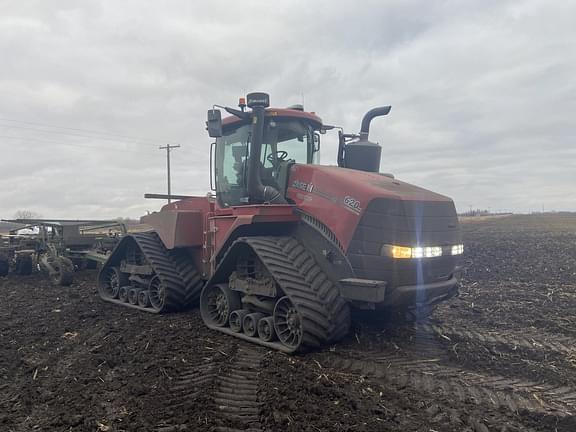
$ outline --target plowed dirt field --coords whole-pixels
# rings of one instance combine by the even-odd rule
[[[576,216],[549,216],[516,216],[463,223],[466,251],[463,259],[464,275],[460,297],[440,306],[431,319],[417,324],[387,327],[356,323],[348,337],[338,345],[303,356],[289,356],[258,347],[206,329],[196,310],[165,316],[150,315],[102,302],[97,295],[93,270],[77,274],[77,283],[70,288],[53,287],[42,275],[0,278],[0,431],[241,431],[576,431]]]

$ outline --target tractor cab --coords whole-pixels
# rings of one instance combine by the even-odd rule
[[[218,110],[209,110],[208,130],[211,136],[216,137],[213,168],[213,175],[217,197],[220,205],[224,207],[264,203],[286,203],[284,195],[289,168],[293,163],[308,164],[318,162],[319,148],[319,130],[322,124],[321,119],[313,114],[304,112],[302,106],[295,106],[284,109],[267,108],[267,102],[254,105],[254,93],[248,96],[248,105],[253,110],[244,112],[244,103],[240,103],[241,110],[223,108],[233,116],[221,120]],[[211,116],[216,119],[211,121]]]

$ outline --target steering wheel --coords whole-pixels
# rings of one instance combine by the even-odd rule
[[[275,155],[272,153],[268,155],[266,159],[272,164],[274,165],[276,162],[280,162],[285,161],[288,156],[288,155],[287,151],[282,150],[278,150]]]

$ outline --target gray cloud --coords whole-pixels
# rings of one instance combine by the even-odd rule
[[[200,5],[179,0],[161,2],[127,1],[39,1],[0,1],[0,57],[0,119],[14,119],[140,137],[146,140],[118,142],[84,136],[61,135],[6,127],[16,125],[39,129],[50,129],[0,120],[0,216],[8,217],[23,207],[53,217],[99,217],[136,216],[158,208],[161,203],[142,200],[143,193],[165,191],[165,156],[157,147],[168,142],[181,144],[173,158],[173,190],[178,193],[204,194],[208,189],[208,151],[210,140],[204,132],[204,111],[214,103],[233,104],[238,96],[258,89],[270,92],[273,103],[282,106],[305,101],[306,108],[318,112],[324,120],[357,132],[362,114],[373,105],[393,104],[391,116],[374,122],[371,135],[384,146],[382,170],[454,198],[460,210],[472,207],[525,211],[541,209],[576,210],[575,127],[571,117],[576,108],[575,59],[576,32],[572,22],[576,6],[563,1],[412,1],[312,2],[216,1]],[[323,163],[335,163],[335,135],[323,137]]]

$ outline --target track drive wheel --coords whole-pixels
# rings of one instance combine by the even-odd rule
[[[225,284],[216,284],[204,288],[201,294],[200,301],[200,307],[201,315],[205,323],[209,326],[223,327],[228,324],[231,312],[241,308],[241,303],[239,294],[233,291]]]
[[[53,266],[55,271],[51,276],[51,278],[54,284],[62,286],[68,286],[72,284],[74,276],[74,265],[70,259],[63,257],[59,257],[54,260]]]
[[[274,328],[280,342],[290,349],[296,351],[302,343],[303,337],[303,331],[302,318],[294,305],[288,296],[284,296],[277,301],[273,313]]]

